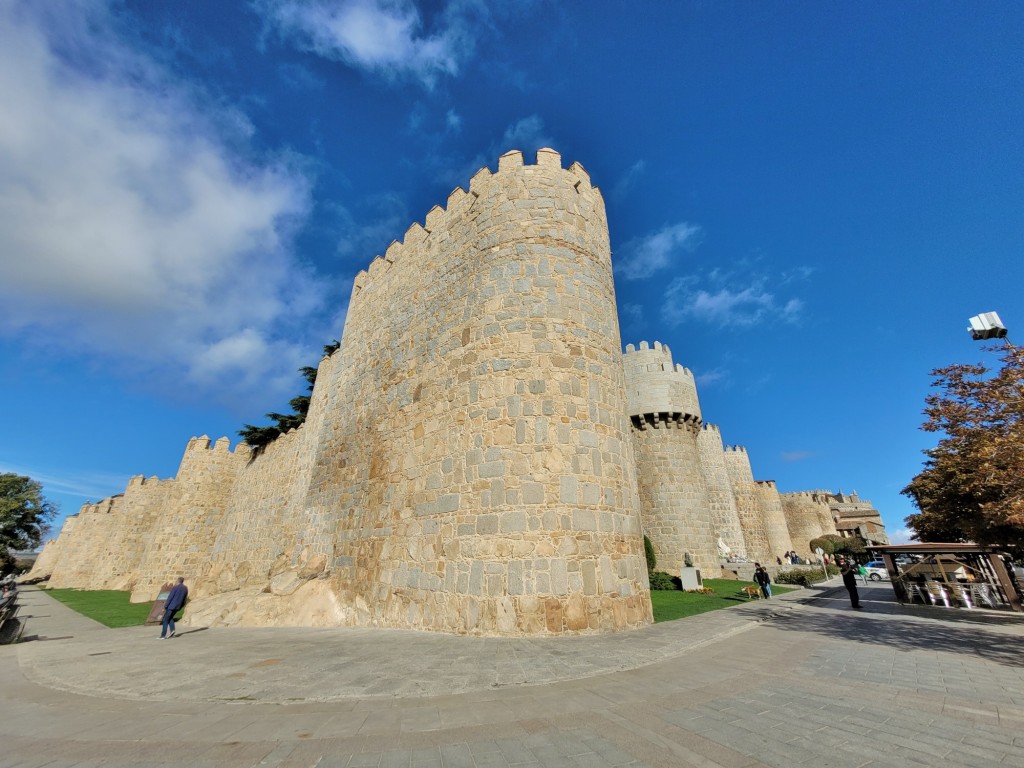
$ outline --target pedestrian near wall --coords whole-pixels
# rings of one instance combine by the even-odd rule
[[[847,561],[844,559],[839,561],[840,569],[844,584],[849,594],[852,607],[857,610],[861,610],[862,606],[860,604],[857,586],[857,574],[855,568]]]
[[[771,597],[771,581],[770,576],[765,567],[759,566],[755,571],[754,576],[754,580],[760,587],[763,595],[766,599]]]
[[[175,627],[174,616],[177,611],[184,607],[187,600],[188,590],[184,583],[184,577],[178,577],[176,585],[171,590],[165,603],[160,639],[165,639],[175,636]]]

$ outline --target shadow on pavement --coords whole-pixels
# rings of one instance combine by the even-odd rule
[[[838,640],[852,640],[910,651],[928,650],[971,655],[1010,666],[1018,667],[1024,665],[1024,636],[988,631],[984,625],[1004,626],[1008,622],[1023,626],[1019,619],[1015,621],[1009,617],[976,614],[950,609],[939,617],[930,613],[924,618],[918,612],[901,614],[895,604],[873,614],[870,607],[862,612],[850,612],[838,617],[834,614],[795,612],[772,615],[770,626],[784,630],[814,633]]]

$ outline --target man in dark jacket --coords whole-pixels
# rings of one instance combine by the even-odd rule
[[[770,576],[765,567],[757,565],[754,575],[754,581],[760,586],[762,594],[766,599],[771,597],[771,581]]]
[[[166,639],[175,635],[175,629],[174,614],[184,606],[187,600],[188,590],[184,583],[184,577],[178,577],[177,583],[171,590],[165,602],[160,639]]]
[[[848,591],[850,598],[852,607],[858,611],[862,608],[859,601],[859,596],[857,586],[857,573],[853,565],[845,560],[840,560],[840,569],[845,587]]]

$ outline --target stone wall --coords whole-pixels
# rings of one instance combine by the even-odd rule
[[[808,558],[813,554],[810,549],[809,542],[823,535],[820,516],[820,504],[815,495],[810,492],[781,493],[782,503],[794,550],[803,558]]]
[[[724,461],[731,485],[746,549],[748,559],[764,562],[774,560],[766,526],[761,513],[762,507],[761,494],[754,479],[746,449],[740,446],[727,446],[723,453]]]
[[[192,438],[175,479],[132,478],[124,494],[83,507],[39,557],[31,576],[50,574],[53,586],[132,589],[133,600],[153,600],[160,586],[181,574],[190,582],[190,620],[207,625],[383,626],[486,635],[551,635],[608,631],[644,626],[652,619],[642,535],[647,530],[665,570],[677,572],[687,552],[706,575],[717,573],[719,538],[737,554],[769,562],[793,546],[782,501],[773,482],[755,483],[745,449],[723,448],[717,427],[704,429],[694,378],[659,342],[621,351],[604,202],[579,164],[563,169],[559,154],[545,148],[529,166],[518,151],[501,156],[496,173],[481,168],[465,191],[459,188],[355,278],[340,348],[321,362],[305,424],[254,453],[244,445],[231,452],[228,439]],[[809,507],[800,525],[811,526]]]
[[[761,516],[763,520],[769,548],[767,560],[773,563],[786,552],[792,550],[793,546],[784,512],[781,498],[774,481],[756,481],[757,488],[760,498]]]
[[[744,558],[748,556],[732,486],[725,462],[724,449],[719,427],[705,422],[697,440],[701,467],[706,486],[713,529],[718,537],[729,549],[731,555]]]

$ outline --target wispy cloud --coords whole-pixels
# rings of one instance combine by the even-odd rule
[[[701,230],[699,226],[684,222],[667,226],[655,233],[631,240],[619,248],[613,258],[613,265],[616,273],[628,280],[643,279],[674,265],[682,254],[693,250],[699,240]]]
[[[469,159],[459,158],[447,158],[438,153],[429,159],[438,175],[449,180],[452,185],[465,187],[469,179],[482,167],[496,168],[498,158],[507,151],[517,149],[523,152],[524,160],[528,164],[534,162],[536,150],[545,147],[557,147],[556,141],[546,129],[542,118],[535,114],[520,119],[507,126],[501,136],[490,142],[486,148],[478,152]]]
[[[639,178],[646,169],[646,162],[642,159],[633,164],[619,180],[612,186],[611,197],[617,200],[622,200],[633,188]]]
[[[632,323],[640,323],[644,317],[643,305],[632,303],[628,303],[621,306],[620,317],[621,319]]]
[[[808,451],[783,451],[781,455],[782,460],[786,462],[797,462],[805,460],[812,457],[814,454]]]
[[[695,381],[699,388],[725,381],[727,380],[727,373],[725,369],[720,368],[716,368],[695,374]]]
[[[732,276],[712,273],[702,278],[697,276],[675,278],[665,290],[661,319],[672,326],[677,326],[688,320],[696,320],[721,326],[750,326],[769,320],[794,322],[799,318],[803,305],[802,301],[796,298],[781,300],[767,288],[765,278],[744,276],[735,278],[737,282],[725,284]]]
[[[248,143],[252,127],[239,111],[220,108],[153,60],[118,41],[104,5],[73,4],[51,14],[45,5],[0,3],[0,251],[0,333],[27,335],[62,350],[94,355],[149,373],[152,381],[173,381],[235,401],[254,393],[294,387],[294,371],[308,355],[297,339],[314,332],[324,290],[291,251],[290,234],[309,210],[309,181],[299,161],[285,156],[258,159]]]
[[[504,148],[501,152],[510,149],[519,149],[526,153],[534,153],[539,149],[545,147],[551,147],[555,144],[550,135],[545,132],[543,121],[538,115],[532,115],[518,121],[507,128],[502,138],[501,144]]]
[[[129,476],[117,473],[99,472],[78,473],[56,472],[45,467],[27,467],[0,460],[0,472],[8,472],[30,477],[44,485],[47,493],[57,493],[81,499],[83,503],[88,500],[97,501],[113,494],[122,492],[127,484]],[[78,510],[61,509],[62,514],[74,513]]]
[[[255,7],[264,19],[298,47],[325,58],[344,62],[350,66],[390,78],[411,77],[430,87],[441,77],[458,74],[461,61],[472,54],[475,38],[471,31],[475,20],[486,11],[485,7],[469,3],[452,3],[438,17],[435,30],[424,31],[424,21],[412,0],[256,0]]]

